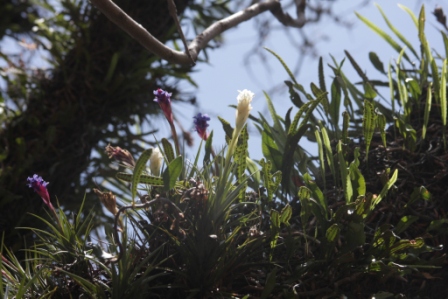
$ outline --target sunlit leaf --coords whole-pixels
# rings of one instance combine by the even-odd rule
[[[168,164],[169,163],[174,160],[175,156],[174,150],[172,145],[171,144],[166,138],[162,138],[162,140],[161,140],[164,153],[167,159]]]
[[[133,203],[135,197],[137,193],[137,187],[140,181],[140,178],[144,171],[146,166],[146,164],[152,154],[153,150],[151,147],[150,149],[144,150],[141,154],[139,158],[136,162],[133,172],[131,186],[131,192]]]
[[[334,242],[339,237],[340,229],[339,225],[337,223],[333,223],[327,230],[326,233],[326,237],[329,242]]]
[[[368,160],[368,155],[371,141],[373,137],[374,132],[376,123],[376,115],[374,111],[374,106],[372,102],[368,100],[365,100],[364,103],[363,124],[363,130],[366,146],[366,160]]]

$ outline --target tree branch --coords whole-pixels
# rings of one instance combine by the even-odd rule
[[[238,12],[211,25],[194,39],[190,44],[188,48],[188,54],[174,50],[164,45],[154,37],[144,28],[123,11],[123,10],[110,0],[89,0],[114,23],[121,28],[137,41],[150,52],[171,63],[187,65],[196,61],[200,52],[208,43],[212,39],[228,29],[232,28],[245,21],[249,20],[269,9],[282,24],[295,27],[302,27],[306,20],[295,20],[283,12],[279,0],[268,0],[264,2],[254,4],[242,11]]]

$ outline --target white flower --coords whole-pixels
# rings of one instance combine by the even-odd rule
[[[246,89],[242,90],[244,91],[239,91],[238,90],[239,94],[237,97],[238,103],[236,113],[236,127],[235,129],[238,136],[246,122],[250,112],[252,108],[251,104],[250,104],[254,96],[254,93]]]
[[[163,157],[158,147],[156,147],[155,149],[154,147],[150,158],[150,168],[152,175],[158,176],[160,175],[160,171],[163,159]]]

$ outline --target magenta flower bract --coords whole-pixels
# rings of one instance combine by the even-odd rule
[[[207,127],[210,125],[206,122],[210,121],[210,117],[206,114],[198,113],[197,115],[192,118],[196,119],[194,120],[195,128],[198,133],[198,134],[203,140],[207,140],[208,136],[207,131],[206,133]]]
[[[33,188],[34,191],[41,197],[44,202],[50,209],[54,211],[54,208],[51,203],[49,194],[46,186],[50,183],[44,181],[42,177],[34,173],[33,177],[28,177],[27,179],[28,183],[28,187]]]
[[[159,88],[153,92],[156,97],[154,101],[158,103],[165,115],[165,116],[170,123],[173,123],[173,116],[171,106],[171,102],[170,98],[172,94]]]

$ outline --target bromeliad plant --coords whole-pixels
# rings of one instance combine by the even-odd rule
[[[119,147],[107,146],[105,151],[124,168],[115,175],[129,187],[130,199],[106,191],[94,190],[103,205],[114,217],[114,224],[107,243],[92,245],[91,221],[93,214],[66,215],[51,204],[46,182],[36,175],[28,179],[29,185],[40,195],[50,211],[51,221],[43,218],[49,230],[33,230],[40,240],[32,250],[27,251],[29,261],[25,267],[8,251],[2,257],[2,295],[61,298],[86,296],[100,298],[298,298],[346,297],[351,298],[422,296],[433,293],[440,297],[448,297],[444,280],[448,279],[446,251],[446,228],[448,207],[445,198],[447,165],[446,134],[446,57],[439,66],[429,50],[424,32],[425,12],[423,7],[418,18],[414,16],[423,51],[419,54],[408,45],[409,49],[419,62],[418,67],[405,65],[407,51],[397,48],[398,60],[385,71],[377,54],[370,53],[371,62],[386,77],[385,81],[368,79],[351,55],[346,51],[348,60],[362,78],[361,88],[349,81],[343,70],[343,64],[333,60],[331,88],[327,89],[322,58],[319,62],[319,84],[311,84],[310,92],[298,82],[279,56],[270,50],[284,66],[290,78],[286,82],[293,106],[283,118],[278,115],[272,100],[266,95],[272,123],[264,115],[250,116],[262,137],[263,158],[256,162],[249,157],[247,123],[254,94],[247,90],[239,91],[235,125],[220,119],[226,135],[227,147],[216,154],[212,147],[213,131],[207,132],[210,116],[199,113],[194,118],[194,124],[202,143],[193,162],[185,160],[180,152],[169,92],[159,89],[154,94],[170,125],[174,145],[166,138],[161,139],[157,147],[146,149],[136,161],[129,152]],[[316,144],[316,153],[310,153],[298,144],[304,136]],[[361,20],[395,46],[397,42],[359,15]],[[391,91],[389,103],[378,99],[386,99],[378,91],[380,86],[388,86]],[[403,43],[407,43],[383,14],[389,27]]]

